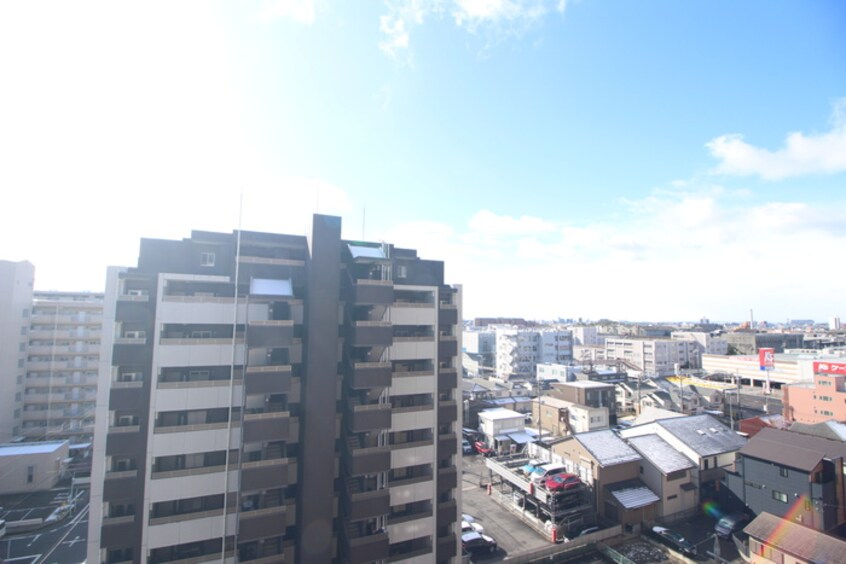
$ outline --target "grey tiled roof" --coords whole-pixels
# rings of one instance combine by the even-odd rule
[[[744,532],[756,539],[766,541],[766,544],[806,562],[830,563],[843,562],[843,557],[846,552],[846,542],[813,529],[762,511],[751,523],[745,527]]]
[[[694,416],[657,420],[658,424],[692,449],[700,456],[710,456],[739,450],[746,443],[746,439],[733,431],[709,415],[694,415]]]
[[[696,465],[690,459],[675,449],[663,439],[656,434],[633,437],[628,439],[629,444],[643,456],[658,468],[665,475],[677,471],[692,468]]]
[[[601,430],[577,434],[573,436],[584,448],[588,450],[602,467],[606,467],[633,461],[641,460],[642,457],[630,446],[611,430]]]

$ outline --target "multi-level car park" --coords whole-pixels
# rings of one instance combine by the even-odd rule
[[[546,533],[559,539],[576,536],[583,529],[595,523],[595,511],[591,489],[571,474],[563,474],[563,468],[550,468],[551,465],[532,460],[524,456],[490,458],[486,459],[486,466],[489,471],[491,486],[525,512],[531,514]]]

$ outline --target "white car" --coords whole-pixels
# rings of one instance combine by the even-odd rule
[[[470,532],[483,533],[485,528],[480,524],[476,522],[470,522],[466,520],[462,520],[462,534]]]

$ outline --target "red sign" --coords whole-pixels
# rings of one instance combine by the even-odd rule
[[[814,362],[813,367],[815,373],[832,374],[837,375],[839,374],[846,375],[846,363],[817,362]]]
[[[772,369],[774,366],[774,360],[775,350],[772,348],[760,348],[759,351],[759,361],[760,369],[763,370]]]

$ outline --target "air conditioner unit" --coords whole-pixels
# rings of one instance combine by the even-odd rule
[[[119,375],[118,382],[133,382],[142,380],[142,372],[126,372]]]
[[[136,289],[126,291],[127,295],[134,296],[142,296],[146,295],[145,291]]]
[[[146,335],[145,331],[127,331],[124,336],[125,338],[132,339],[142,339],[146,337]]]

